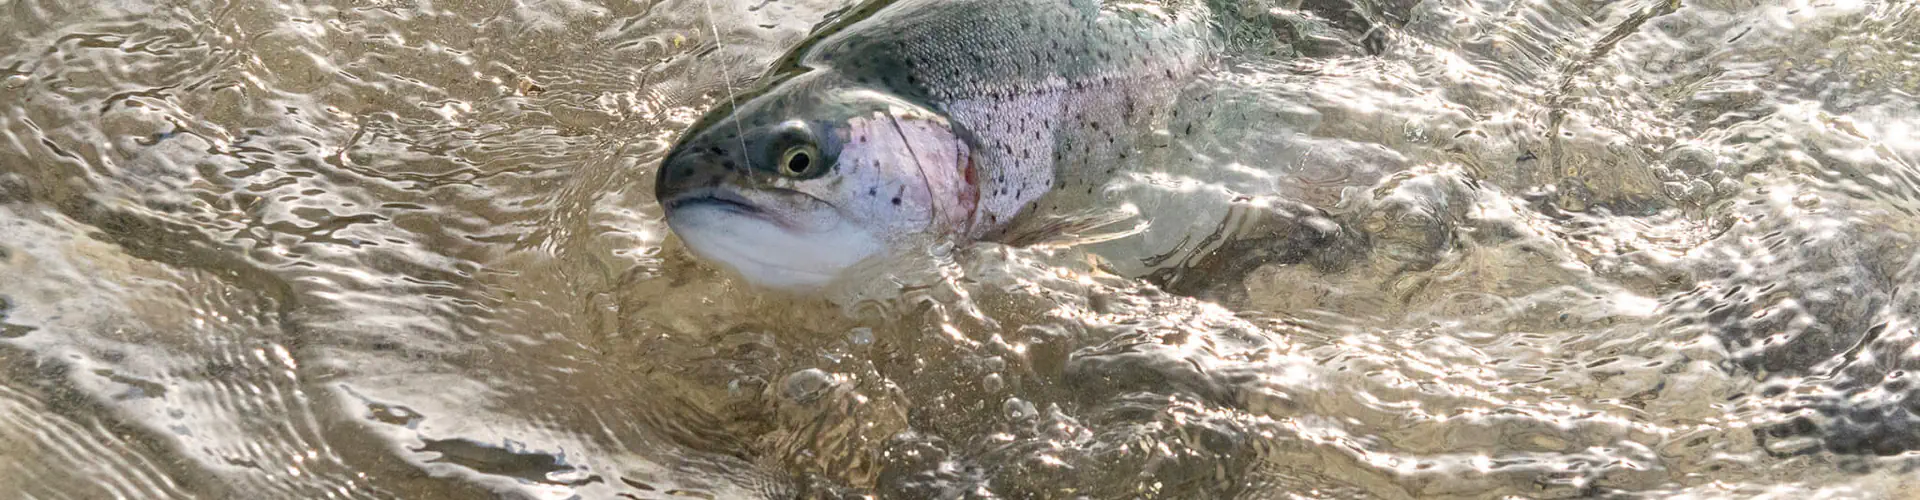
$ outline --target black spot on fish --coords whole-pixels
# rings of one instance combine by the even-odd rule
[[[869,196],[877,196],[877,187],[870,187],[869,192]]]
[[[719,156],[723,156],[725,153],[721,148],[717,147],[709,147],[707,151],[712,155]]]
[[[895,197],[891,199],[891,203],[896,206],[901,205],[902,201],[901,198],[896,196],[897,197]]]

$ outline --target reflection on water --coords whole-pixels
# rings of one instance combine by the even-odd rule
[[[832,302],[755,293],[693,261],[668,234],[651,196],[652,169],[674,136],[731,85],[755,74],[844,2],[72,2],[0,0],[0,492],[30,498],[835,498],[1074,498],[1897,497],[1908,493],[1920,448],[1920,250],[1920,6],[1902,1],[1308,3],[1236,26],[1237,57],[1187,96],[1200,133],[1176,135],[1148,170],[1116,179],[1110,192],[1155,220],[1144,235],[1082,249],[969,246],[932,261],[907,263]]]

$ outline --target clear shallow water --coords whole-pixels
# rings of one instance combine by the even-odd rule
[[[1084,250],[972,246],[824,302],[748,291],[692,261],[668,235],[651,198],[653,166],[676,133],[734,82],[752,77],[841,3],[79,2],[0,0],[0,475],[0,491],[29,498],[771,498],[835,496],[1073,498],[1901,497],[1911,494],[1920,441],[1917,220],[1920,198],[1920,8],[1911,2],[1442,2],[1369,6],[1397,22],[1368,44],[1311,23],[1246,32],[1274,50],[1244,52],[1190,95],[1201,132],[1172,138],[1146,171],[1117,180],[1112,193],[1156,221],[1146,235],[1096,246],[1110,270],[1149,273],[1141,257],[1185,248],[1143,279],[1101,273]]]

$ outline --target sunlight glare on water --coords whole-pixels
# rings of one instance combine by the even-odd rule
[[[1178,99],[1184,117],[1102,192],[1149,223],[1138,235],[1084,246],[975,244],[874,266],[822,299],[760,292],[692,258],[668,229],[653,194],[655,170],[676,136],[851,3],[839,0],[586,2],[0,0],[0,491],[13,498],[1907,498],[1920,457],[1920,70],[1920,6],[1901,0],[1240,2],[1247,18],[1225,23],[1235,51]]]

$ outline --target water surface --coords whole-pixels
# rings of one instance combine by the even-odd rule
[[[653,168],[678,132],[848,3],[841,1],[106,1],[0,0],[0,491],[19,498],[1374,498],[1894,498],[1911,494],[1920,460],[1920,218],[1920,7],[1910,1],[1423,1],[1360,5],[1372,34],[1316,20],[1344,9],[1312,1],[1239,26],[1236,55],[1187,95],[1199,133],[1171,134],[1146,169],[1116,180],[1110,193],[1154,222],[1148,233],[1088,248],[967,247],[825,300],[759,293],[692,260],[668,233],[652,196]]]

